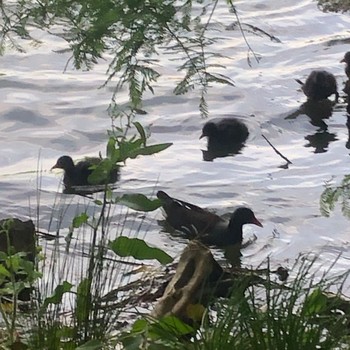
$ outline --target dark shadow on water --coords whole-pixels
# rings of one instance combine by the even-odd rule
[[[306,135],[305,138],[308,142],[305,147],[314,147],[314,153],[323,153],[328,151],[329,144],[334,141],[338,140],[335,133],[330,133],[328,130],[328,124],[324,121],[331,117],[333,112],[334,102],[326,99],[319,101],[315,101],[309,100],[302,104],[297,111],[293,112],[284,119],[295,119],[301,115],[307,115],[309,118],[310,124],[317,127],[318,129],[314,134]]]
[[[212,161],[216,158],[224,157],[229,156],[233,156],[237,154],[241,153],[241,151],[245,145],[245,142],[241,143],[233,143],[225,145],[217,144],[213,143],[209,143],[207,147],[207,150],[202,150],[202,154],[204,162],[205,161]]]
[[[66,194],[80,195],[85,197],[92,194],[102,192],[106,191],[105,190],[105,185],[96,185],[94,186],[71,186],[73,187],[64,186],[63,193]],[[117,186],[108,186],[109,189],[113,190],[117,188]]]
[[[241,259],[242,255],[241,252],[242,244],[240,243],[236,243],[238,244],[231,245],[224,248],[223,247],[224,253],[224,255],[227,260],[231,265],[233,267],[241,267],[242,264]]]
[[[310,142],[306,144],[305,143],[305,147],[311,147],[315,148],[314,153],[323,153],[327,152],[329,144],[332,142],[337,140],[336,136],[337,135],[333,133],[329,133],[326,129],[322,131],[318,131],[314,134],[305,136],[305,139]]]

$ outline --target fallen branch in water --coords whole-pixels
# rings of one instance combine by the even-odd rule
[[[275,148],[277,147],[274,147],[272,143],[262,134],[261,135],[266,141],[273,149],[277,154],[287,162],[287,164],[294,164],[280,152]]]

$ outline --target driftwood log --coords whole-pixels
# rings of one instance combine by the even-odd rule
[[[208,248],[198,241],[193,240],[189,243],[182,254],[180,259],[174,276],[166,288],[163,295],[158,301],[152,313],[152,316],[158,318],[172,314],[182,319],[187,319],[187,311],[189,306],[205,302],[209,295],[214,295],[216,287],[223,276],[224,272],[220,265],[216,262]]]

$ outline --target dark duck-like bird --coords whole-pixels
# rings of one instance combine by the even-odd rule
[[[106,174],[102,174],[100,181],[92,181],[88,178],[92,173],[94,169],[94,166],[97,166],[104,160],[100,158],[88,158],[75,164],[70,156],[65,155],[58,158],[56,163],[51,169],[64,169],[64,175],[63,182],[66,188],[73,188],[77,186],[81,186],[102,185],[106,183],[113,183],[117,181],[119,177],[119,168],[115,166]]]
[[[318,101],[322,100],[327,98],[333,94],[335,94],[335,102],[338,102],[339,94],[337,90],[337,83],[334,75],[326,71],[322,70],[315,70],[310,73],[304,84],[298,79],[295,80],[303,87],[301,87],[304,93],[308,99]]]
[[[345,69],[345,73],[349,79],[350,77],[350,52],[346,52],[343,59],[339,62],[343,62],[346,63]]]
[[[246,207],[240,207],[235,210],[231,216],[230,220],[226,220],[217,215],[192,204],[171,197],[163,191],[158,191],[157,196],[162,202],[162,205],[166,214],[166,219],[172,227],[185,233],[188,238],[197,238],[204,243],[208,245],[224,246],[233,245],[237,243],[241,243],[243,239],[243,235],[242,228],[244,224],[254,224],[261,227],[263,226],[259,220],[255,216],[252,210]]]
[[[217,157],[223,157],[228,155],[237,154],[244,146],[244,144],[248,137],[249,133],[247,126],[241,121],[235,118],[226,118],[222,119],[214,119],[204,124],[200,138],[207,137],[207,151],[203,151],[203,159],[210,161]]]

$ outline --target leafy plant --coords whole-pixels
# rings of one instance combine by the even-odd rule
[[[336,203],[340,202],[342,214],[350,219],[350,175],[346,175],[339,186],[332,186],[329,182],[325,184],[325,188],[320,197],[320,210],[323,215],[328,217],[333,210],[335,209]]]
[[[256,280],[253,284],[248,275],[237,276],[233,286],[231,296],[227,299],[213,300],[211,305],[198,322],[190,326],[171,316],[157,321],[148,317],[136,321],[130,331],[123,333],[120,339],[125,349],[131,349],[138,344],[142,344],[142,349],[153,349],[158,347],[162,349],[224,349],[302,349],[333,349],[348,345],[349,301],[341,297],[345,282],[348,278],[349,272],[335,276],[330,275],[331,269],[325,272],[321,278],[317,277],[314,272],[316,268],[317,259],[300,255],[293,269],[296,275],[290,282],[279,284],[269,278],[271,272],[269,267],[266,271],[266,279]],[[336,294],[327,292],[332,288],[337,290]]]

